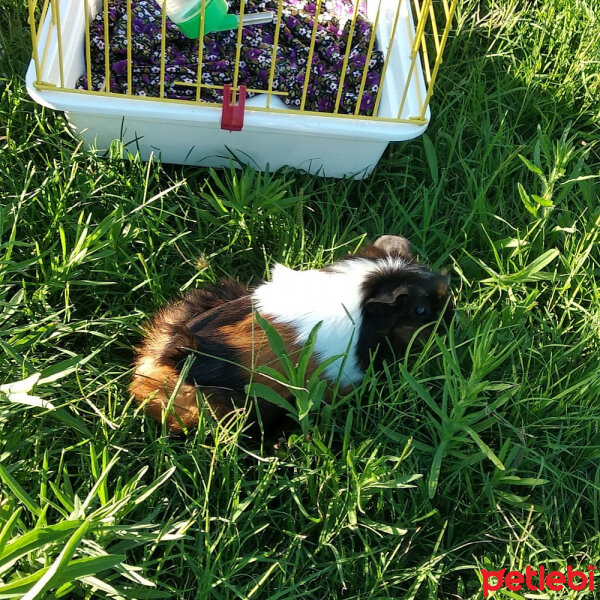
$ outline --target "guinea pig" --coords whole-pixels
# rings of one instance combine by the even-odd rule
[[[160,421],[171,398],[173,413],[165,415],[167,428],[175,433],[198,424],[199,411],[207,406],[218,420],[248,404],[245,387],[253,380],[267,385],[286,398],[290,397],[289,389],[275,380],[254,371],[257,365],[269,365],[277,369],[279,363],[255,317],[256,312],[273,325],[283,340],[290,357],[298,352],[314,327],[321,321],[308,376],[325,360],[338,356],[324,371],[324,378],[348,386],[360,382],[372,359],[376,368],[405,350],[418,329],[427,336],[439,315],[448,324],[455,310],[448,293],[448,279],[416,262],[409,242],[404,237],[384,235],[354,255],[346,256],[330,266],[320,269],[296,271],[279,264],[272,269],[270,281],[264,282],[252,290],[230,279],[205,288],[192,290],[182,299],[162,308],[147,327],[135,360],[131,391],[138,403],[146,402],[147,412]],[[266,433],[285,417],[283,410],[259,399],[260,418]],[[177,387],[182,365],[191,354],[194,358],[185,380]]]

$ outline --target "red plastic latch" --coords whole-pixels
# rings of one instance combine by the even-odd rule
[[[225,84],[223,90],[223,102],[221,124],[221,129],[232,131],[241,131],[243,127],[245,102],[246,98],[246,86],[242,85],[239,87],[238,102],[235,106],[232,102],[231,84]]]

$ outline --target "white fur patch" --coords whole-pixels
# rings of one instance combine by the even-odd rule
[[[315,346],[316,359],[321,362],[335,356],[349,353],[341,373],[341,385],[359,382],[365,376],[358,363],[356,349],[362,318],[361,306],[362,300],[361,287],[367,276],[382,269],[405,269],[410,265],[401,259],[388,257],[376,260],[357,258],[340,262],[325,270],[294,271],[280,264],[274,266],[271,273],[272,280],[261,285],[252,293],[256,310],[269,316],[276,322],[290,324],[297,332],[297,342],[303,344],[316,324],[322,321]],[[344,357],[340,357],[326,368],[325,375],[334,381],[340,374]]]

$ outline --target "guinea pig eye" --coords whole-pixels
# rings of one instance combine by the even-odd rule
[[[415,314],[418,316],[424,316],[427,314],[427,310],[426,307],[422,306],[416,306],[414,309]]]

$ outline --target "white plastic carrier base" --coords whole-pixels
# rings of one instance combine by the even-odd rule
[[[163,162],[199,166],[229,166],[233,158],[257,169],[273,171],[286,165],[324,176],[364,178],[370,174],[390,141],[410,140],[423,133],[430,119],[429,108],[425,115],[426,124],[418,124],[312,115],[245,110],[243,131],[232,132],[221,129],[221,109],[192,102],[184,103],[159,102],[146,99],[35,89],[36,71],[33,59],[27,73],[27,89],[32,98],[46,107],[64,111],[76,135],[83,140],[88,148],[97,152],[106,152],[114,140],[121,140],[126,154],[139,154],[143,160],[159,159]],[[378,117],[396,119],[411,62],[410,53],[414,30],[413,20],[406,0],[401,0],[402,6],[384,82]],[[82,0],[60,0],[64,87],[74,88],[77,80],[85,71],[85,21]],[[60,68],[56,27],[51,30],[49,13],[37,41],[41,52],[45,48],[48,34],[50,38],[41,80],[60,86]],[[405,119],[419,115],[421,102],[426,93],[420,62],[418,56],[401,117]],[[381,0],[382,8],[376,33],[378,48],[387,53],[398,0]],[[246,106],[266,106],[266,94],[247,99]],[[373,22],[378,1],[367,1],[367,16]],[[92,16],[98,12],[101,0],[88,3],[93,7]],[[275,97],[270,105],[288,108]]]

